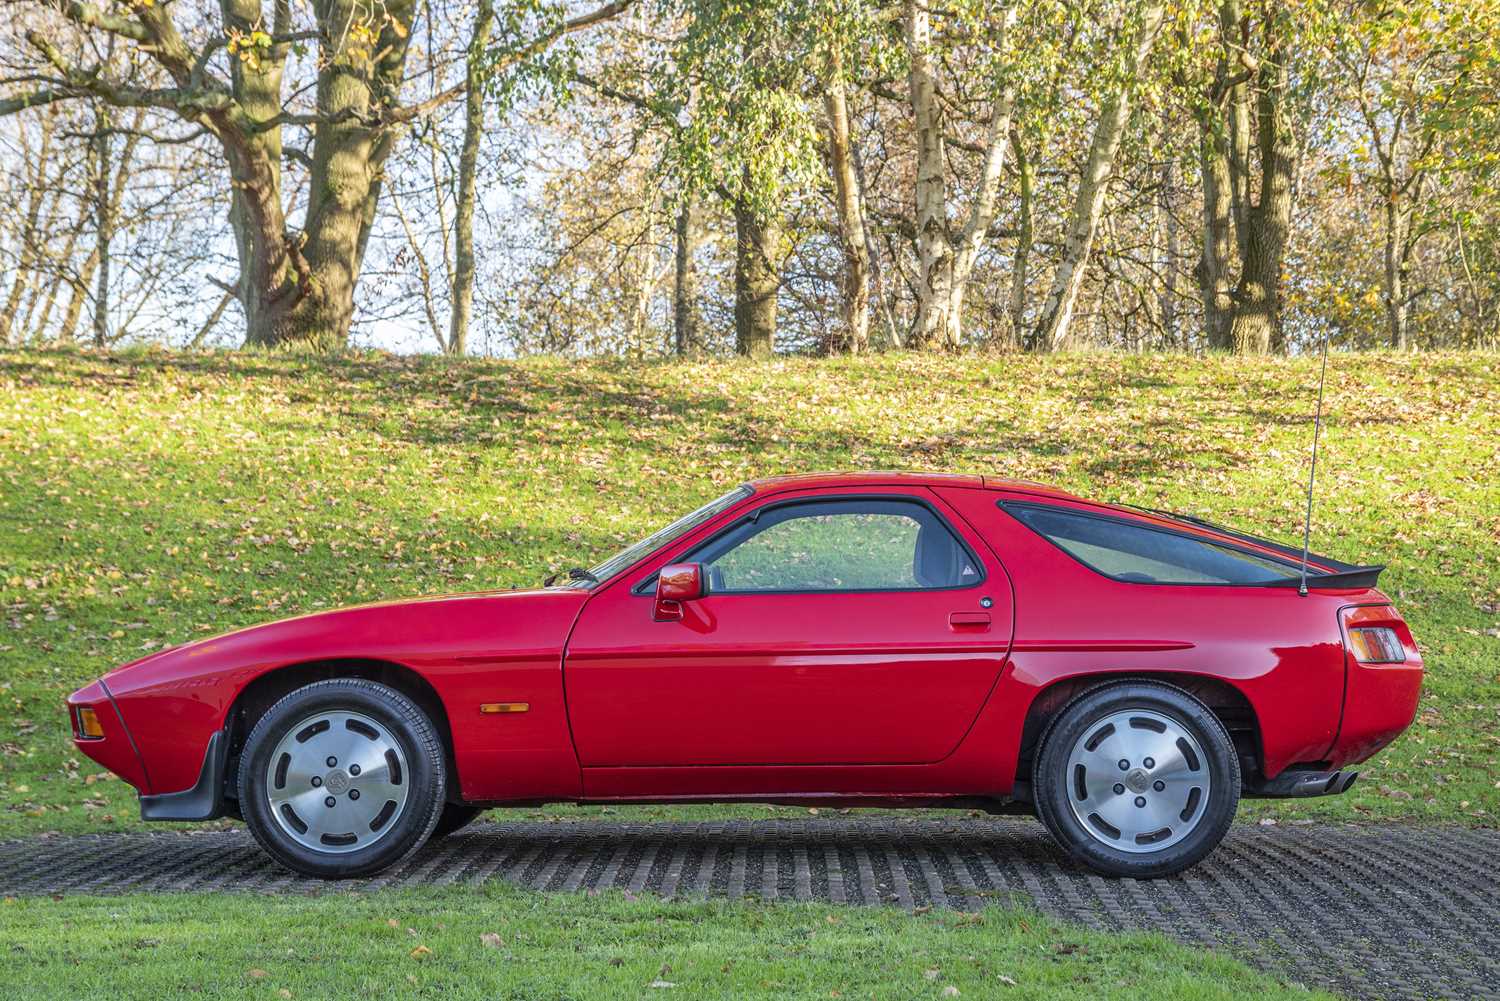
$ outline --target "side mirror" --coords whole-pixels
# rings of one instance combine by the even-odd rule
[[[704,593],[704,576],[701,564],[687,563],[664,566],[658,575],[654,615],[655,621],[680,621],[684,618],[683,602],[700,599]]]

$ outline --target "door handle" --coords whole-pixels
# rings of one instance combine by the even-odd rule
[[[970,611],[968,612],[951,612],[948,618],[950,627],[956,630],[965,627],[973,627],[988,628],[991,622],[990,612]]]

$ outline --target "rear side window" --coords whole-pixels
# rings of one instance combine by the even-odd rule
[[[1122,581],[1168,584],[1264,584],[1296,577],[1299,569],[1272,559],[1184,535],[1128,523],[1121,520],[1075,513],[1054,507],[1003,504],[1003,509],[1093,570]]]

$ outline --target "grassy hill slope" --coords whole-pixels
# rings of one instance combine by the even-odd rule
[[[0,353],[0,808],[0,836],[138,825],[132,792],[72,752],[60,701],[70,689],[145,651],[273,617],[397,594],[531,584],[557,565],[588,564],[742,479],[776,472],[859,467],[987,471],[1054,482],[1094,497],[1179,509],[1288,539],[1299,538],[1317,361],[1094,356],[930,358],[639,365],[551,360],[486,363],[370,356],[328,361],[255,355]],[[1347,559],[1390,563],[1383,583],[1412,623],[1431,670],[1417,726],[1370,766],[1365,781],[1343,798],[1255,806],[1247,816],[1411,818],[1493,825],[1500,811],[1500,359],[1492,355],[1338,355],[1332,358],[1314,548]]]

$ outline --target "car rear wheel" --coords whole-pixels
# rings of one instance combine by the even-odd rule
[[[418,849],[427,840],[443,813],[446,779],[442,741],[431,721],[410,699],[390,687],[361,679],[333,679],[308,685],[285,696],[258,719],[240,756],[239,800],[248,827],[267,853],[298,872],[327,879],[369,875],[396,863]]]
[[[1174,686],[1151,682],[1127,682],[1094,689],[1078,697],[1053,720],[1044,735],[1034,765],[1033,786],[1039,818],[1073,857],[1104,874],[1145,878],[1170,875],[1194,865],[1214,849],[1228,830],[1239,801],[1240,771],[1233,745],[1221,722],[1201,702]]]

